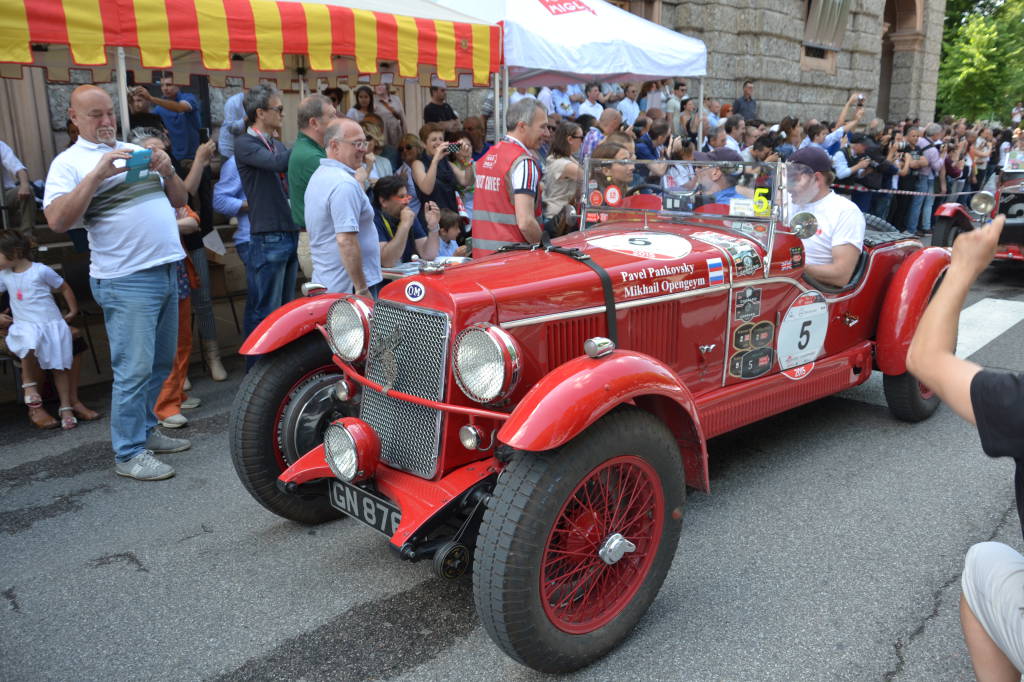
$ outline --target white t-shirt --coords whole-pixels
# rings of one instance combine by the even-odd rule
[[[2,180],[2,189],[5,190],[15,187],[18,182],[16,176],[17,172],[27,168],[15,154],[11,147],[2,141],[0,141],[0,180]]]
[[[106,179],[100,185],[81,219],[73,227],[86,227],[91,252],[90,275],[97,279],[111,279],[181,260],[186,256],[181,244],[174,210],[165,194],[160,176],[152,172],[137,182],[127,183],[125,172]],[[94,169],[103,155],[113,149],[133,151],[142,148],[118,141],[114,147],[88,141],[80,136],[75,144],[57,156],[51,164],[46,181],[43,205],[45,209],[56,199],[74,190],[89,172]],[[125,162],[118,160],[114,165],[123,166]]]
[[[860,209],[851,200],[830,191],[826,196],[815,202],[802,205],[794,205],[792,215],[805,211],[813,214],[818,222],[818,231],[814,236],[803,240],[807,265],[832,264],[832,248],[842,244],[851,244],[862,252],[865,229],[865,219]]]

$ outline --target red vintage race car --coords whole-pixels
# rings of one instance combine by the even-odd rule
[[[475,602],[482,623],[497,645],[515,659],[540,671],[563,672],[583,667],[617,646],[646,612],[668,572],[681,534],[686,487],[709,491],[707,439],[853,386],[880,370],[891,412],[900,419],[919,421],[934,412],[938,399],[906,372],[905,355],[920,316],[950,256],[892,229],[869,231],[853,280],[843,288],[829,288],[804,277],[804,248],[799,234],[815,227],[807,215],[784,216],[784,172],[771,167],[759,176],[768,186],[740,187],[744,195],[727,204],[702,204],[701,192],[646,185],[634,199],[620,189],[586,188],[583,206],[586,228],[548,243],[495,254],[459,265],[422,264],[418,273],[385,286],[378,300],[326,293],[296,300],[276,311],[247,340],[241,352],[262,356],[245,378],[236,399],[230,429],[232,460],[245,487],[267,510],[304,524],[350,515],[385,535],[402,560],[432,560],[437,574],[454,579],[472,566]]]
[[[997,260],[1024,261],[1024,159],[1020,159],[1020,167],[1008,167],[993,174],[986,183],[982,191],[972,196],[969,208],[957,203],[945,203],[937,208],[933,218],[934,230],[932,242],[934,246],[951,246],[959,234],[982,226],[998,214],[1005,214],[1006,220],[995,256]]]

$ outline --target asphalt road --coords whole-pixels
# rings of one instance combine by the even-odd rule
[[[71,433],[30,431],[20,409],[0,408],[0,677],[11,680],[176,679],[268,680],[431,679],[527,680],[542,677],[510,661],[492,644],[474,615],[470,580],[447,583],[433,577],[429,564],[401,563],[379,534],[348,519],[306,528],[272,516],[247,495],[234,474],[227,449],[228,414],[241,369],[234,361],[229,382],[195,381],[204,406],[190,413],[192,450],[167,457],[179,474],[169,481],[143,484],[113,475],[107,420],[82,425]],[[972,543],[993,538],[1023,548],[1013,500],[1011,462],[986,458],[972,429],[944,407],[927,422],[911,426],[889,418],[875,377],[865,385],[711,441],[711,494],[690,493],[680,547],[663,589],[633,635],[610,656],[577,675],[578,679],[703,680],[956,680],[972,678],[957,614],[963,554]],[[1023,309],[1024,267],[995,267],[985,273],[967,303],[988,318]],[[992,367],[1024,371],[1023,322],[1009,314],[1010,326],[992,339],[982,337],[972,359]],[[101,407],[104,386],[86,392]]]

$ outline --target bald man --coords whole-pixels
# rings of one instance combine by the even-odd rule
[[[582,143],[580,154],[581,158],[591,155],[596,148],[604,141],[605,137],[618,130],[622,122],[622,114],[616,109],[612,108],[608,108],[603,110],[596,124],[589,129]]]
[[[116,474],[140,480],[160,480],[172,477],[175,470],[152,455],[189,449],[188,440],[171,438],[156,429],[157,419],[153,411],[159,391],[171,368],[177,343],[178,263],[186,257],[180,242],[175,209],[186,204],[187,190],[174,171],[169,156],[161,150],[152,150],[148,168],[137,174],[126,174],[126,162],[143,148],[116,140],[116,119],[113,101],[103,89],[83,84],[72,93],[69,117],[79,130],[78,141],[53,160],[45,184],[44,211],[51,229],[60,233],[79,226],[87,230],[90,249],[90,285],[95,300],[103,309],[114,377],[110,423]]]

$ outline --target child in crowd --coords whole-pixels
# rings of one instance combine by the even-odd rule
[[[465,255],[465,247],[459,245],[458,240],[462,231],[462,217],[456,212],[450,209],[441,209],[439,224],[440,231],[439,236],[440,240],[438,253],[438,257],[461,256]]]
[[[43,409],[39,387],[43,370],[53,370],[54,380],[60,400],[60,426],[65,429],[75,428],[78,419],[91,420],[100,416],[82,404],[77,395],[77,372],[68,372],[73,369],[72,332],[67,322],[78,314],[77,300],[70,286],[50,267],[30,260],[30,244],[24,236],[14,231],[0,231],[0,293],[6,291],[9,295],[13,321],[8,330],[6,341],[9,350],[22,360],[24,400],[34,424],[41,428],[56,428],[57,422]],[[63,296],[69,312],[62,316],[53,297],[54,289]]]

